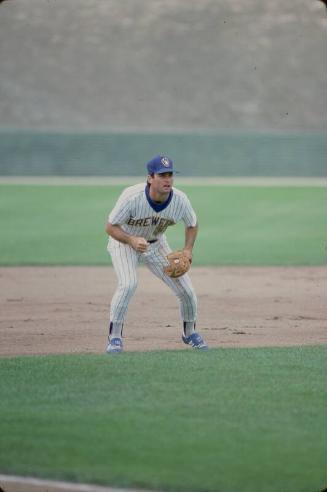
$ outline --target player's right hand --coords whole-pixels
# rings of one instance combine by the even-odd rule
[[[130,243],[130,245],[135,251],[143,253],[148,249],[149,243],[143,237],[131,236]]]

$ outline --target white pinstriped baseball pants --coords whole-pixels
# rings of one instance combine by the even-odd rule
[[[164,274],[163,267],[167,264],[166,255],[172,251],[163,235],[156,243],[150,244],[147,253],[138,253],[128,245],[122,243],[111,238],[109,242],[108,250],[111,256],[113,265],[118,279],[118,285],[111,302],[110,311],[110,321],[116,323],[123,323],[128,309],[129,303],[137,287],[137,267],[140,262],[144,263],[150,270],[155,275],[166,283],[175,294],[179,302],[181,319],[186,322],[195,322],[197,314],[197,298],[190,279],[189,275],[185,274],[177,279],[173,279]]]

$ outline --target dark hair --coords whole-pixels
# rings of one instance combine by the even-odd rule
[[[153,178],[155,173],[152,173],[147,176],[151,176]],[[147,185],[151,186],[150,185],[148,178],[147,179]]]

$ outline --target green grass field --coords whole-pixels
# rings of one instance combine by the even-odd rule
[[[327,346],[315,347],[274,349],[220,349],[202,353],[188,351],[137,353],[125,353],[120,356],[95,355],[0,358],[0,473],[23,475],[176,492],[319,492],[327,487]],[[199,216],[200,231],[195,251],[194,266],[207,265],[327,265],[327,188],[293,187],[183,186]],[[124,186],[44,186],[0,185],[0,265],[108,265],[104,227],[107,215]],[[173,248],[183,246],[183,226],[179,225],[169,230],[168,237]]]
[[[194,253],[194,265],[318,265],[327,264],[327,187],[294,187],[182,186],[189,196],[199,217],[200,230]],[[44,186],[0,185],[0,226],[1,230],[0,261],[1,265],[57,265],[103,265],[110,261],[106,251],[107,238],[103,228],[107,217],[123,186]],[[184,234],[182,224],[168,230],[168,237],[173,248],[182,246]]]
[[[283,349],[220,349],[202,353],[183,351],[140,353],[127,353],[109,358],[103,355],[31,357],[0,360],[1,379],[0,466],[2,472],[121,486],[184,492],[318,492],[327,486],[327,346]]]

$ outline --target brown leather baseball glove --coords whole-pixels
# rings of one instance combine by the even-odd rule
[[[177,278],[185,274],[189,269],[191,264],[189,258],[183,250],[176,250],[167,255],[167,259],[169,263],[164,269],[165,274],[172,278]]]

